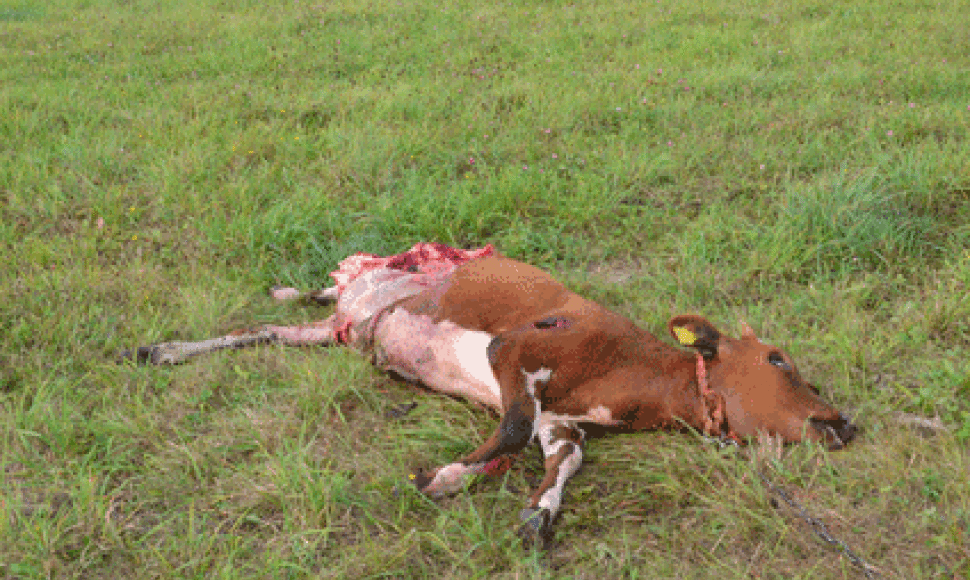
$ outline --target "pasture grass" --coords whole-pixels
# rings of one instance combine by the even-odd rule
[[[958,2],[605,2],[323,2],[0,1],[0,243],[5,259],[0,271],[0,575],[6,578],[857,578],[861,575],[785,507],[774,507],[752,468],[753,461],[887,578],[970,578],[970,251],[970,64],[964,11]],[[516,514],[542,475],[539,453],[531,451],[500,481],[481,481],[454,497],[432,503],[403,485],[409,468],[448,463],[486,438],[498,419],[469,404],[434,395],[377,373],[358,355],[340,350],[262,348],[222,353],[175,368],[138,368],[113,362],[120,349],[171,339],[201,339],[260,322],[317,320],[328,312],[269,300],[264,289],[275,283],[317,288],[339,259],[358,251],[397,253],[419,240],[469,247],[492,243],[511,256],[554,270],[567,284],[662,335],[666,318],[678,312],[701,312],[734,334],[743,317],[768,340],[786,346],[826,398],[851,411],[865,431],[846,452],[828,453],[806,444],[776,454],[755,445],[753,460],[711,448],[690,435],[652,432],[591,442],[585,465],[569,485],[553,543],[546,555],[523,550],[515,537]],[[415,400],[417,409],[391,420],[387,412]],[[905,420],[934,419],[942,428],[912,428]]]

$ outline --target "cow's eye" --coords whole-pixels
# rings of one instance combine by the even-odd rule
[[[768,355],[768,362],[773,365],[778,367],[784,370],[790,370],[791,366],[780,353],[773,352]]]

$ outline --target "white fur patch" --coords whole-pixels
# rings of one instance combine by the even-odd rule
[[[534,403],[534,415],[532,439],[534,440],[538,432],[539,420],[542,414],[540,401],[536,395],[536,391],[535,387],[537,382],[546,382],[552,377],[552,370],[543,367],[532,373],[527,372],[524,368],[520,369],[526,378],[526,387],[527,391]]]
[[[548,509],[552,517],[557,513],[561,503],[561,497],[566,481],[575,474],[582,462],[582,453],[577,446],[573,452],[569,454],[559,466],[555,484],[553,485],[543,493],[538,502],[538,507]]]
[[[522,372],[525,376],[527,381],[526,387],[529,394],[534,398],[536,398],[535,387],[536,383],[541,382],[546,382],[551,378],[552,370],[543,367],[532,373],[527,372],[523,367]]]
[[[452,344],[456,357],[463,373],[477,383],[487,387],[493,400],[491,405],[496,408],[501,408],[501,390],[487,358],[487,348],[493,337],[487,333],[479,331],[466,331],[459,334],[453,339]]]
[[[553,430],[563,422],[551,413],[543,413],[536,423],[537,435],[545,458],[556,456],[565,445],[573,446],[573,450],[559,465],[555,483],[544,492],[538,502],[538,507],[548,509],[551,515],[555,515],[560,507],[562,493],[566,482],[579,468],[582,462],[582,452],[580,447],[576,446],[569,440],[554,438]]]
[[[623,421],[614,419],[609,408],[602,405],[598,405],[591,408],[583,415],[562,415],[550,412],[546,412],[542,413],[541,418],[543,422],[563,424],[574,428],[580,423],[592,423],[607,426],[618,426],[623,424]]]
[[[554,420],[549,413],[540,415],[535,427],[536,433],[545,456],[551,456],[556,454],[563,445],[572,443],[567,440],[554,438],[553,431],[560,423]]]

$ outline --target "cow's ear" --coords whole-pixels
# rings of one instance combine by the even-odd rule
[[[712,324],[703,317],[695,315],[679,315],[669,319],[668,328],[671,334],[678,343],[684,346],[696,349],[707,359],[716,356],[721,334]]]
[[[741,337],[743,339],[753,340],[757,340],[757,337],[753,329],[742,319],[740,322],[742,332]]]

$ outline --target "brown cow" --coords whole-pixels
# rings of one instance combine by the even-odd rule
[[[629,431],[688,427],[712,436],[745,439],[766,433],[792,443],[810,438],[837,450],[853,438],[856,427],[803,380],[787,352],[759,341],[745,324],[739,340],[723,334],[702,316],[677,315],[667,323],[671,336],[694,353],[670,347],[625,318],[573,293],[544,271],[497,254],[491,247],[467,252],[433,244],[419,244],[408,252],[388,258],[360,254],[345,260],[333,275],[339,285],[312,296],[320,301],[337,300],[336,312],[324,321],[297,327],[268,326],[200,342],[175,342],[140,348],[126,356],[154,364],[178,363],[198,353],[265,342],[295,345],[344,343],[373,354],[375,365],[438,391],[478,401],[502,415],[497,431],[476,450],[453,463],[408,476],[420,491],[435,497],[457,492],[471,474],[499,474],[509,466],[509,457],[537,439],[544,453],[547,473],[522,513],[522,532],[528,541],[547,538],[566,481],[581,465],[586,425]],[[296,297],[296,290],[275,289],[277,298]]]

